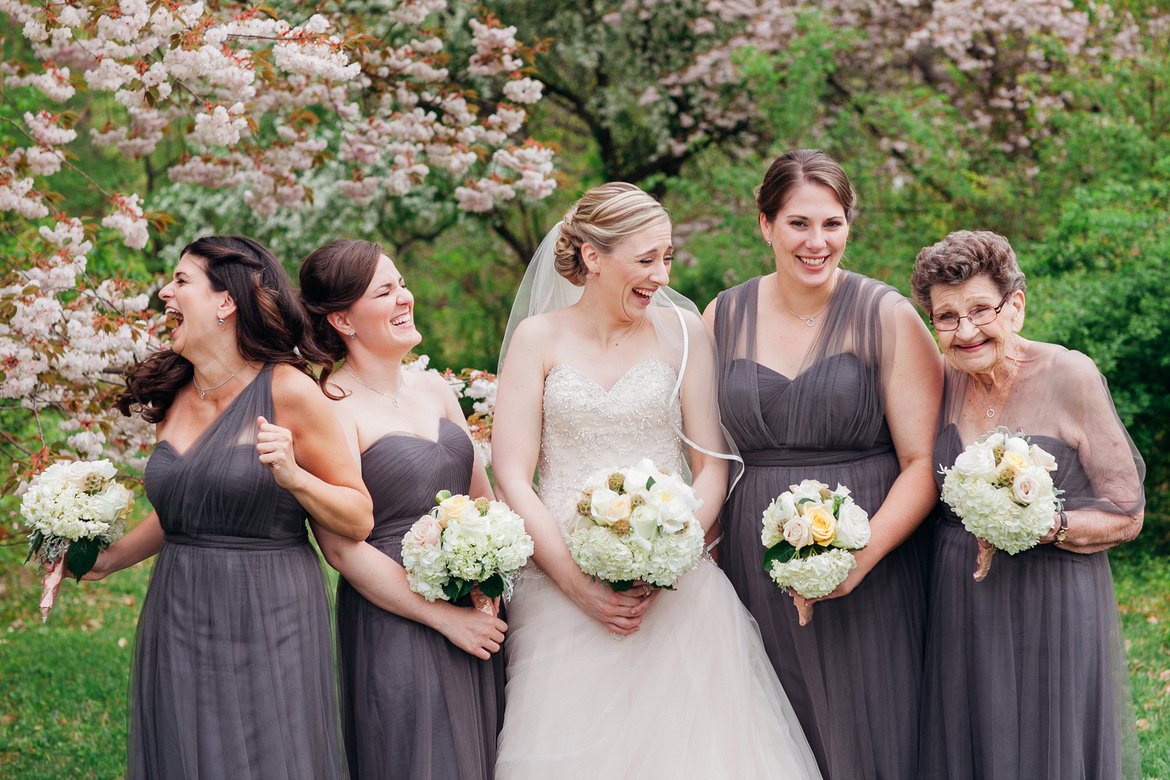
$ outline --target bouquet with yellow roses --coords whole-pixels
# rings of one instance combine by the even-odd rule
[[[403,539],[402,557],[411,589],[433,603],[437,599],[454,602],[469,595],[476,609],[495,615],[493,599],[510,591],[512,574],[524,564],[534,551],[533,539],[525,532],[523,520],[503,502],[452,494],[445,490],[436,495],[437,506],[414,523]]]
[[[764,569],[781,589],[794,591],[807,599],[827,596],[842,582],[856,565],[853,553],[869,544],[870,528],[867,513],[853,501],[848,488],[838,485],[835,491],[817,480],[806,479],[777,496],[763,512],[762,544],[767,548],[763,561]],[[800,609],[800,625],[806,625],[811,619],[811,604]]]

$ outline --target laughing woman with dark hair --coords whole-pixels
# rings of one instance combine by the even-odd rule
[[[145,488],[155,511],[101,555],[85,579],[96,580],[158,553],[135,640],[128,776],[142,778],[333,778],[345,775],[338,728],[328,603],[320,563],[308,540],[305,518],[312,515],[323,528],[352,539],[364,539],[372,526],[371,503],[353,458],[337,455],[346,449],[343,431],[307,370],[306,358],[316,357],[304,314],[279,263],[263,246],[244,237],[211,236],[184,247],[170,282],[159,293],[172,323],[171,346],[132,369],[118,407],[156,424],[158,444],[145,469]]]

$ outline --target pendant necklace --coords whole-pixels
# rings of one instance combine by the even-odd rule
[[[788,305],[783,295],[777,286],[777,292],[783,306],[791,315],[804,322],[805,325],[810,328],[816,326],[816,318],[822,315],[828,307],[828,301],[821,310],[808,317],[802,316],[793,311]]]
[[[203,400],[208,392],[214,391],[224,385],[240,373],[250,363],[246,361],[243,365],[221,382],[215,385],[208,387],[204,387],[200,386],[193,373],[192,381],[196,389],[199,393],[200,399]]]
[[[1012,366],[1007,377],[990,403],[981,394],[978,387],[978,380],[973,378],[972,388],[978,401],[987,408],[985,414],[988,419],[996,417],[996,412],[994,408],[998,403],[1004,391],[1010,384],[1014,376],[1018,362],[1018,357],[1012,359]]]
[[[340,368],[351,376],[357,382],[368,389],[391,400],[396,408],[400,406],[397,394],[393,394],[382,391],[366,383],[344,365]]]

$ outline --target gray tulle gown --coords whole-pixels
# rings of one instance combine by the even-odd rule
[[[329,609],[320,562],[307,538],[305,511],[258,460],[255,448],[257,415],[280,423],[273,410],[270,365],[254,380],[183,454],[164,441],[153,452],[145,471],[145,487],[165,534],[139,620],[132,687],[128,776],[136,778],[219,778],[269,780],[342,777],[345,772],[339,742]]]
[[[931,603],[922,709],[922,778],[1033,780],[1141,778],[1141,772],[1118,611],[1107,553],[1077,554],[1046,543],[1015,555],[997,551],[985,581],[973,581],[978,543],[948,507],[941,503],[931,579]],[[998,416],[980,426],[989,429],[998,424],[1022,431],[1058,461],[1052,480],[1063,495],[1071,529],[1079,522],[1076,510],[1132,515],[1143,507],[1143,464],[1116,415],[1103,380],[1087,357],[1054,345],[1032,344]],[[967,378],[948,366],[941,427],[934,451],[934,462],[949,467],[966,445],[958,426]],[[971,441],[985,431],[967,433]]]
[[[818,336],[796,377],[786,377],[756,362],[758,278],[719,294],[715,332],[719,358],[721,419],[745,460],[745,473],[724,506],[720,564],[759,625],[766,648],[826,778],[911,778],[917,773],[917,725],[925,623],[925,542],[919,533],[885,557],[849,596],[816,603],[811,624],[801,627],[791,597],[779,590],[762,568],[761,516],[774,497],[805,478],[849,487],[857,504],[873,515],[901,471],[884,416],[886,381],[896,337],[894,306],[909,304],[888,285],[843,270],[823,318],[817,322]]]
[[[337,598],[343,724],[346,750],[352,777],[373,780],[449,778],[453,780],[488,780],[494,765],[498,719],[502,715],[503,667],[499,652],[486,662],[460,650],[434,629],[375,607],[343,579],[339,580]],[[474,449],[465,431],[449,420],[440,420],[438,442],[408,434],[391,433],[375,441],[361,456],[363,477],[374,502],[375,527],[368,542],[401,564],[401,540],[412,524],[435,505],[435,494],[444,489],[460,495],[469,491]]]

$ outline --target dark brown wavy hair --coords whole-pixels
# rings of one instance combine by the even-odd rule
[[[239,350],[246,361],[266,364],[289,364],[312,377],[309,362],[321,362],[325,359],[313,341],[306,316],[283,268],[268,249],[253,239],[241,236],[205,236],[185,246],[179,256],[190,254],[204,261],[204,269],[213,290],[230,294],[236,306],[236,313],[232,320]],[[137,412],[148,422],[157,423],[163,420],[178,391],[193,378],[194,369],[189,361],[169,349],[163,349],[127,370],[127,388],[115,398],[115,405],[126,417]]]
[[[385,252],[379,244],[355,239],[338,239],[317,249],[305,258],[299,272],[301,302],[308,316],[314,340],[326,358],[318,378],[319,385],[329,398],[341,397],[330,392],[326,383],[336,364],[348,355],[348,347],[344,339],[327,320],[328,314],[345,310],[362,297],[373,279],[380,258]]]

